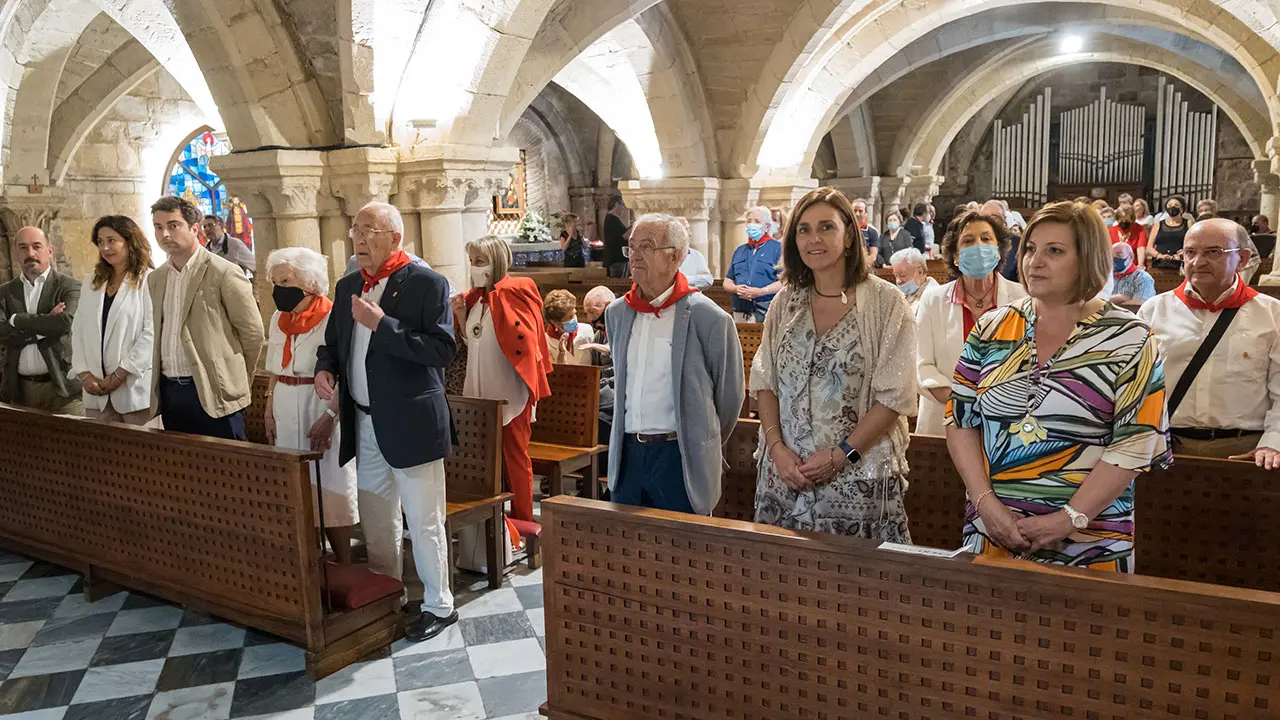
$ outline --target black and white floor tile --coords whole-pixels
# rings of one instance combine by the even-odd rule
[[[429,642],[414,644],[401,640],[388,652],[313,683],[305,677],[303,649],[272,637],[138,594],[121,593],[92,604],[85,602],[80,578],[57,566],[0,552],[0,718],[7,720],[415,720],[533,720],[546,696],[542,574],[513,565],[500,589],[491,591],[480,576],[458,592],[459,622]]]

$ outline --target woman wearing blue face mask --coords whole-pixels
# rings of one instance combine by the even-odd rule
[[[876,258],[876,267],[884,267],[888,265],[893,255],[900,250],[914,247],[914,238],[902,226],[901,215],[895,211],[887,215],[883,233],[880,234],[879,243],[880,248]]]
[[[735,320],[742,322],[762,322],[775,295],[783,287],[779,281],[779,267],[782,255],[782,244],[773,238],[769,232],[773,220],[771,211],[762,205],[748,210],[746,217],[747,224],[746,231],[748,242],[735,250],[723,283],[724,290],[733,295],[733,313]]]
[[[1001,217],[969,211],[953,221],[942,241],[942,252],[945,263],[960,276],[955,280],[925,293],[917,308],[918,336],[918,379],[921,390],[916,427],[916,433],[941,436],[945,434],[944,422],[945,406],[950,396],[956,366],[966,339],[979,317],[991,310],[1025,297],[1027,292],[1020,285],[999,275],[997,268],[1002,258],[1008,254],[1010,236]]]

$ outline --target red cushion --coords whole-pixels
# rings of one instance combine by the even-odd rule
[[[327,578],[331,608],[351,611],[392,595],[398,595],[404,591],[404,585],[394,578],[374,572],[363,566],[344,565],[329,561],[327,565]]]
[[[509,520],[519,533],[521,537],[533,537],[540,538],[541,532],[541,525],[534,522],[521,520],[513,518],[509,518]]]

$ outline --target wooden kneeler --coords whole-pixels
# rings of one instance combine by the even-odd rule
[[[528,568],[532,570],[538,569],[541,565],[541,558],[539,544],[541,537],[542,529],[540,524],[533,522],[509,518],[510,521],[520,535],[525,541]]]

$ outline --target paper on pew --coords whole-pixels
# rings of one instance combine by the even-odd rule
[[[903,544],[885,541],[878,548],[908,554],[938,558],[954,558],[965,551],[963,548],[950,551],[927,547]]]

